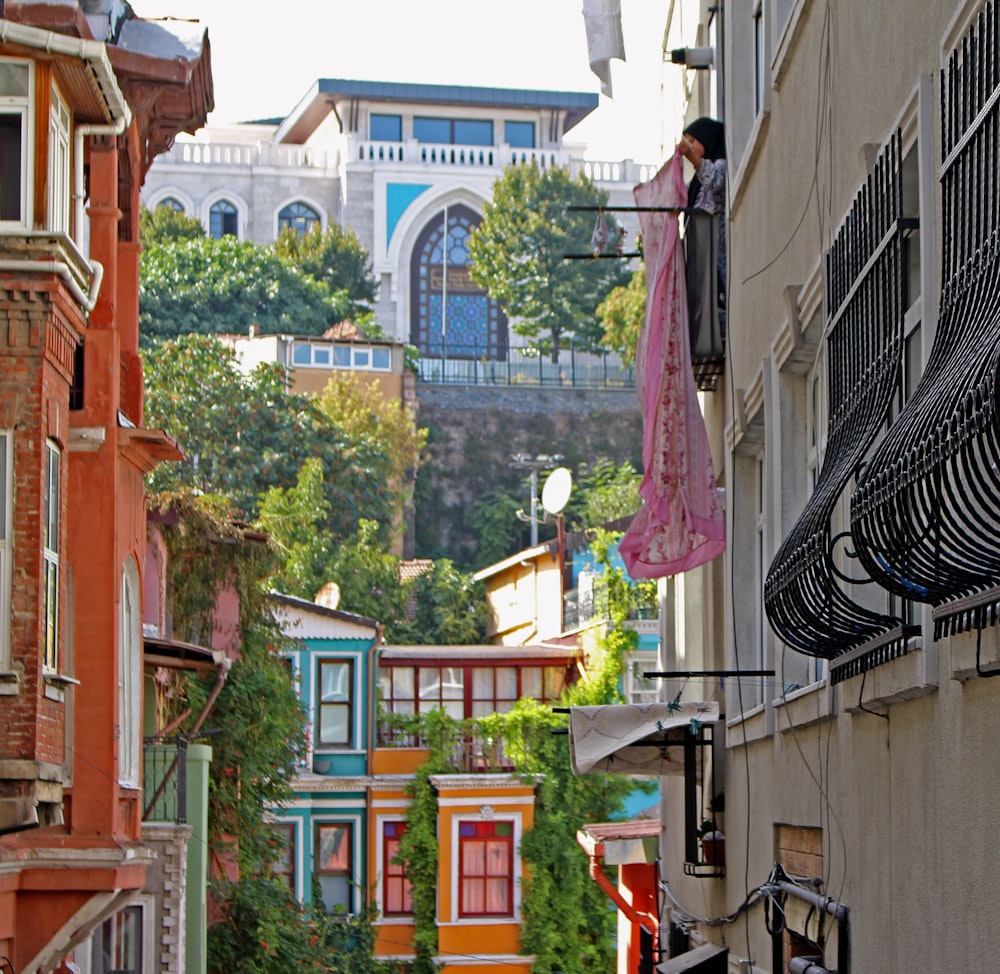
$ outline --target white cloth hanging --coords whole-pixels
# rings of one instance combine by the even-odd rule
[[[584,0],[583,11],[587,36],[589,63],[592,71],[601,80],[601,92],[608,97],[612,97],[612,89],[610,59],[615,58],[625,61],[625,55],[622,29],[620,0]]]

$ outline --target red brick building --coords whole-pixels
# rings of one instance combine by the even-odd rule
[[[146,532],[143,475],[159,461],[177,455],[176,445],[160,432],[143,429],[142,372],[138,349],[139,190],[149,165],[180,131],[198,128],[213,106],[208,36],[192,24],[177,30],[136,19],[126,4],[34,3],[6,0],[0,22],[0,957],[19,974],[63,969],[65,955],[103,925],[111,934],[108,966],[128,969],[132,963],[115,955],[115,919],[143,886],[150,854],[141,842],[142,658],[141,594]]]

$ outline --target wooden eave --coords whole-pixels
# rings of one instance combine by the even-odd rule
[[[123,456],[130,460],[144,474],[152,471],[158,463],[165,461],[176,461],[183,460],[184,456],[175,439],[164,431],[141,428],[124,427],[119,429],[120,447]]]
[[[87,40],[94,39],[90,26],[82,9],[77,2],[54,3],[35,0],[5,0],[3,7],[3,17],[14,22]]]

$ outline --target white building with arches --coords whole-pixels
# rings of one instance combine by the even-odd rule
[[[146,206],[169,205],[198,217],[212,237],[229,234],[261,244],[271,243],[283,226],[341,225],[354,231],[368,251],[380,287],[375,309],[378,322],[392,338],[416,344],[424,354],[476,359],[504,357],[512,340],[503,311],[469,278],[466,242],[504,166],[520,160],[585,172],[609,192],[609,205],[630,206],[633,186],[653,176],[654,168],[631,161],[584,162],[584,146],[565,141],[567,133],[598,106],[597,94],[320,79],[285,119],[203,129],[195,137],[184,137],[155,162],[146,180],[143,201]],[[618,218],[631,242],[638,222],[629,213]]]

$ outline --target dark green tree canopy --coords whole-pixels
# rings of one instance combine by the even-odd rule
[[[600,350],[604,333],[595,310],[614,287],[625,284],[629,276],[625,261],[614,259],[592,260],[567,259],[567,255],[591,253],[596,213],[569,210],[577,206],[599,206],[607,203],[607,196],[582,174],[574,180],[565,168],[540,169],[534,163],[508,166],[494,185],[492,200],[484,207],[484,218],[469,239],[472,278],[489,291],[491,297],[504,302],[515,330],[557,361],[560,348],[568,346],[585,350]],[[611,241],[619,235],[613,221],[605,217]]]
[[[162,463],[148,478],[152,490],[176,490],[188,487],[229,496],[248,520],[256,517],[260,496],[271,487],[294,488],[299,472],[308,457],[322,460],[322,493],[328,508],[323,528],[335,540],[351,537],[360,516],[372,517],[381,524],[391,524],[392,498],[385,485],[390,462],[374,441],[349,437],[334,421],[319,411],[308,397],[287,392],[280,369],[262,366],[249,374],[239,372],[234,352],[215,337],[194,335],[157,344],[143,353],[146,382],[146,425],[162,428],[177,439],[187,458],[181,463]]]
[[[198,219],[170,206],[160,205],[153,209],[143,207],[140,211],[140,239],[144,249],[162,245],[205,237],[205,229]]]
[[[220,239],[198,238],[154,246],[142,252],[140,274],[140,327],[143,338],[172,338],[186,334],[246,333],[249,326],[258,325],[262,333],[320,334],[347,316],[349,304],[346,292],[335,292],[303,270],[281,258],[273,249],[226,236]]]
[[[370,315],[377,294],[378,286],[368,254],[353,231],[335,224],[325,229],[316,226],[306,234],[300,234],[290,227],[283,228],[273,247],[279,257],[326,285],[331,293],[347,292],[347,314],[357,321]]]

